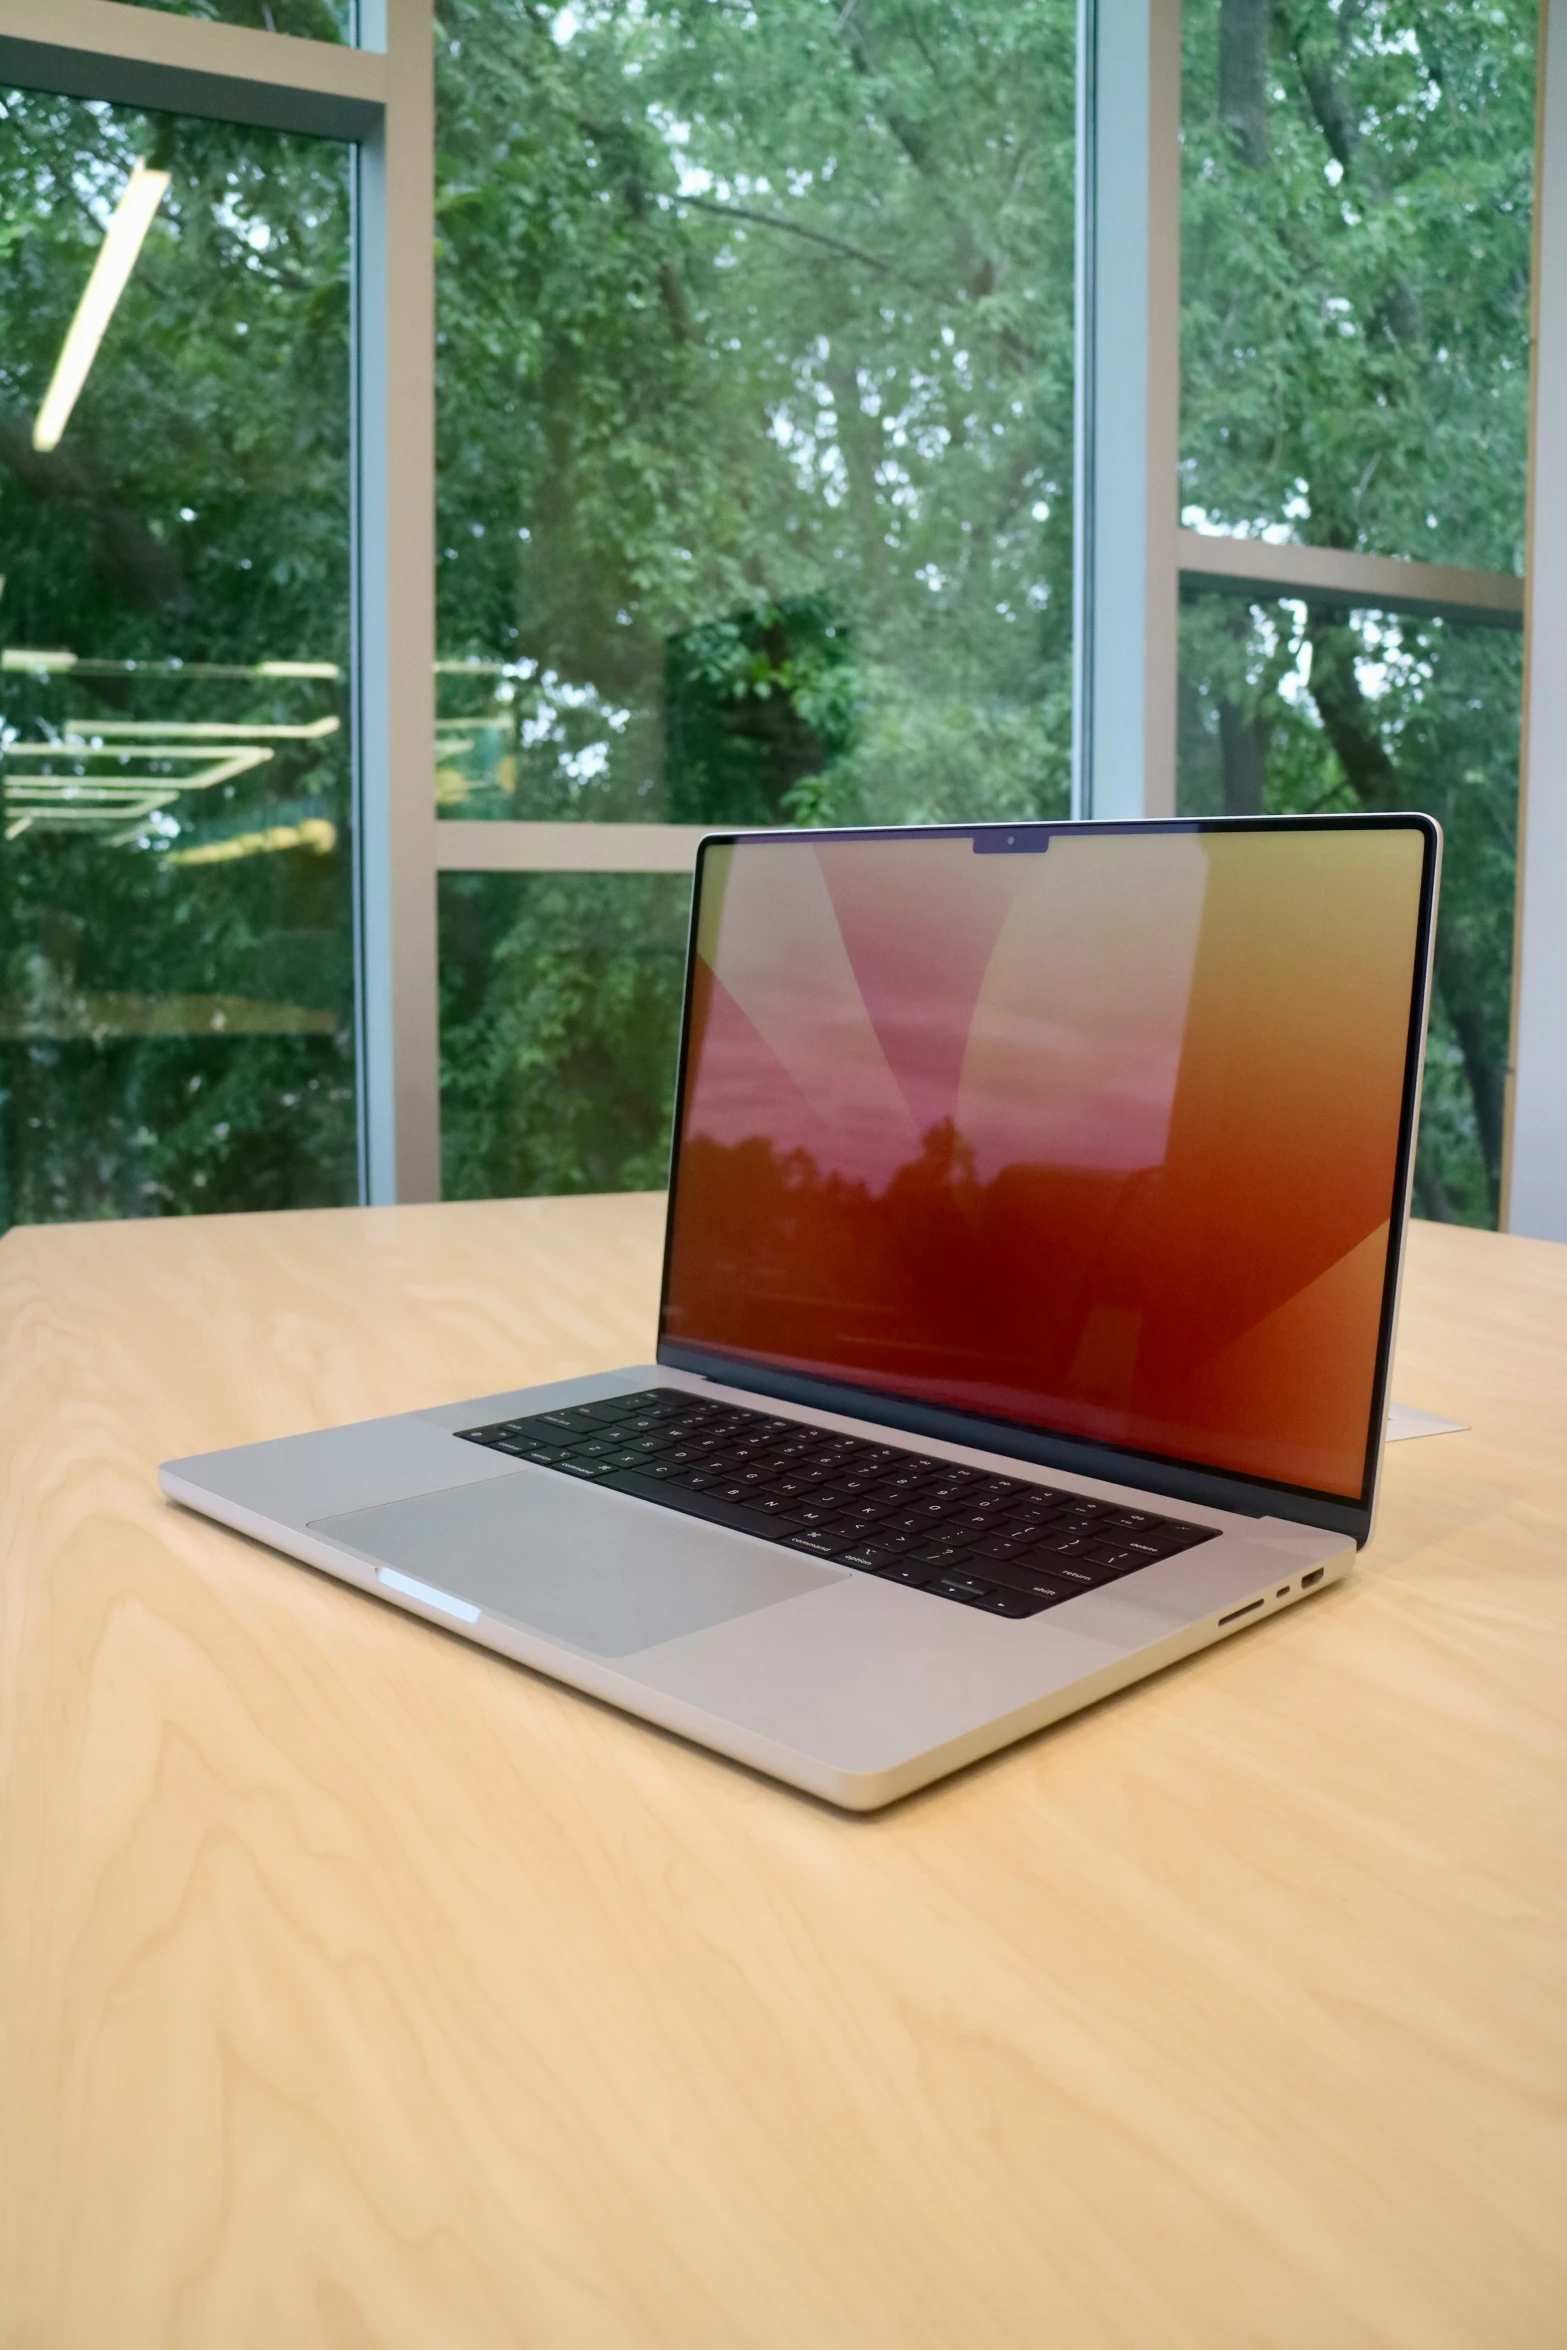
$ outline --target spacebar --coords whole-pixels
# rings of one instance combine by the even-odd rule
[[[795,1526],[795,1520],[783,1521],[762,1511],[687,1490],[635,1471],[613,1471],[595,1483],[722,1525],[772,1540],[782,1540]]]

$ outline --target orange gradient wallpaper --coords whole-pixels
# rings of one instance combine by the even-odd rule
[[[742,843],[706,852],[664,1324],[668,1341],[1348,1498],[1362,1489],[1390,1228],[1425,848],[1418,830],[1056,834],[1043,854],[978,854],[970,837]]]

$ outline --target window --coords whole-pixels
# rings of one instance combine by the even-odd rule
[[[1190,812],[1417,806],[1439,815],[1448,833],[1416,1201],[1424,1214],[1494,1225],[1499,1215],[1513,954],[1524,540],[1527,454],[1536,20],[1533,5],[1361,9],[1315,0],[1187,0],[1184,8],[1181,477],[1182,565],[1178,804]]]
[[[0,174],[9,234],[0,291],[0,711],[5,812],[0,857],[0,1222],[351,1201],[357,1195],[350,789],[348,182],[343,149],[327,142],[15,90],[0,95]]]
[[[1369,9],[1317,0],[1186,0],[1183,75],[1182,521],[1186,526],[1518,574],[1523,569],[1528,411],[1529,295],[1537,27],[1534,0],[1450,6],[1438,14],[1402,0]]]
[[[693,841],[705,825],[1378,803],[1388,794],[1439,810],[1450,844],[1418,1193],[1426,1212],[1566,1234],[1559,1031],[1567,860],[1557,663],[1520,654],[1561,634],[1567,86],[1537,89],[1534,0],[1416,12],[1402,0],[770,0],[134,0],[51,16],[0,0],[0,152],[8,225],[0,274],[0,728],[0,1219],[438,1193],[464,1193],[648,1183],[661,1165]],[[55,437],[33,438],[94,259],[134,183],[137,249]],[[1521,682],[1529,697],[1527,839],[1514,779]]]
[[[1061,0],[980,0],[960,11],[778,0],[767,9],[599,0],[545,15],[492,0],[444,0],[439,10],[440,433],[438,809],[464,826],[778,824],[1066,813],[1070,756],[1074,14]],[[621,1136],[579,1157],[518,1135],[503,1159],[528,1189],[662,1179],[644,1105],[668,1106],[679,995],[647,979],[663,1012],[652,1021],[633,975],[672,956],[678,894],[657,874],[599,873],[482,890],[448,872],[442,887],[447,1187],[493,1186],[498,1104],[595,1093],[567,1125]],[[627,843],[572,844],[532,831],[516,855],[629,859]],[[482,900],[490,945],[481,974],[468,945]],[[569,963],[594,983],[556,984]]]

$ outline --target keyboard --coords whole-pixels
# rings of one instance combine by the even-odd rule
[[[456,1432],[463,1439],[534,1465],[585,1480],[1005,1618],[1023,1619],[1217,1537],[1214,1530],[671,1389],[658,1388]]]

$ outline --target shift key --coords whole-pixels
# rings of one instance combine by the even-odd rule
[[[974,1563],[987,1579],[1007,1588],[1055,1600],[1077,1595],[1084,1587],[1081,1583],[1067,1580],[1046,1563],[1033,1564],[987,1557]]]

